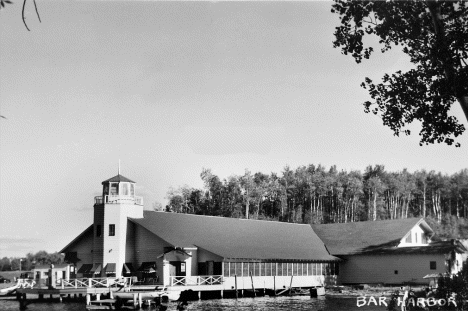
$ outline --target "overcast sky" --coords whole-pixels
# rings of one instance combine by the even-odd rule
[[[384,164],[389,171],[426,169],[451,174],[468,166],[468,132],[460,140],[462,148],[439,145],[420,147],[418,135],[396,138],[377,116],[363,113],[362,102],[370,98],[359,86],[366,76],[377,79],[385,73],[408,67],[407,58],[397,50],[384,54],[376,53],[372,59],[359,65],[332,46],[333,32],[339,19],[330,13],[331,2],[81,2],[37,1],[42,23],[37,22],[32,1],[27,2],[26,15],[30,33],[25,28],[21,19],[22,1],[15,1],[0,12],[0,114],[8,118],[0,121],[0,256],[18,256],[41,250],[58,251],[93,222],[93,198],[101,192],[101,182],[117,174],[119,158],[123,175],[137,182],[137,195],[143,195],[147,209],[156,201],[164,203],[168,188],[186,184],[202,188],[200,173],[203,167],[210,168],[221,178],[243,174],[244,170],[280,173],[285,165],[296,166],[309,164],[336,165],[339,170],[364,170],[367,165]],[[452,110],[453,115],[466,122],[457,103]],[[419,129],[416,125],[411,127],[415,135]]]

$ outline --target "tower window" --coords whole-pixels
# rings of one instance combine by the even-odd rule
[[[101,229],[101,225],[97,225],[96,228],[96,237],[101,237],[102,233]]]
[[[127,183],[120,183],[120,195],[129,195],[129,184]]]
[[[119,188],[118,190],[119,184],[117,183],[110,183],[110,195],[118,195],[119,193]]]
[[[109,224],[109,236],[115,236],[115,224]]]

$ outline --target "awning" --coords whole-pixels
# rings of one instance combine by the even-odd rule
[[[83,264],[79,269],[77,272],[78,273],[83,273],[81,274],[89,273],[89,271],[93,268],[93,264]]]
[[[115,273],[116,271],[116,264],[114,263],[108,263],[105,267],[103,271],[107,274],[111,273]]]
[[[99,263],[96,264],[95,263],[89,272],[90,273],[96,274],[100,274],[101,270],[101,264]]]
[[[156,262],[143,262],[139,268],[138,271],[142,272],[151,273],[156,272]]]
[[[133,263],[124,263],[123,266],[123,270],[122,268],[123,274],[129,274],[135,272],[135,270],[132,264]]]

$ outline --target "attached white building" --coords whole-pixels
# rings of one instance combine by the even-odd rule
[[[428,284],[431,279],[423,277],[430,274],[456,273],[462,268],[463,259],[462,255],[467,253],[467,249],[457,240],[441,241],[435,237],[434,232],[422,217],[403,219],[332,224],[313,225],[314,230],[326,245],[331,254],[343,259],[340,265],[340,274],[337,280],[343,284]]]

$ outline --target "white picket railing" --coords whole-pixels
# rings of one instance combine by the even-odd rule
[[[33,288],[36,283],[35,280],[31,279],[18,279],[19,288]]]
[[[60,285],[62,289],[69,288],[73,288],[86,287],[90,288],[101,287],[122,286],[125,287],[131,285],[132,277],[123,277],[121,278],[79,278],[67,280],[63,279],[60,280]]]
[[[217,285],[222,284],[223,280],[223,276],[221,275],[206,275],[204,276],[171,276],[170,279],[170,286],[186,286],[213,285]]]

